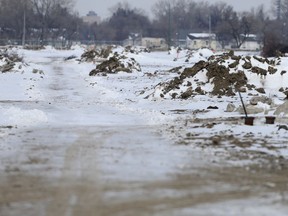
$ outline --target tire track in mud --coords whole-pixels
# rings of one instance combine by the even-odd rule
[[[95,212],[99,211],[101,204],[102,190],[99,178],[98,179],[99,173],[97,152],[106,136],[102,136],[96,140],[93,138],[94,134],[90,133],[86,130],[77,131],[79,138],[72,145],[67,148],[65,155],[65,161],[62,169],[61,170],[61,176],[55,189],[55,193],[51,195],[53,198],[49,204],[47,213],[47,216],[63,215],[64,216],[91,215]]]

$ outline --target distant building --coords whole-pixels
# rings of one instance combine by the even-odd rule
[[[187,36],[187,48],[192,49],[209,48],[215,50],[219,49],[219,45],[220,46],[217,40],[216,39],[216,34],[202,33],[189,33]]]
[[[101,20],[100,16],[96,15],[98,14],[93,11],[89,11],[87,15],[82,17],[83,22],[88,24],[91,25],[97,23],[98,25],[101,21]]]
[[[143,37],[141,43],[142,41],[142,46],[144,46],[148,48],[155,49],[162,49],[167,47],[167,44],[165,39],[163,38],[146,37],[145,37]]]
[[[147,48],[156,49],[160,49],[167,48],[167,44],[165,39],[164,38],[146,37],[142,37],[142,35],[137,33],[134,33],[129,35],[128,39],[124,40],[123,43],[124,46],[142,46]]]
[[[257,37],[257,35],[251,34],[245,36],[246,38],[246,39],[242,45],[240,46],[240,50],[245,50],[258,51],[262,48],[262,44],[259,41]],[[244,35],[243,36],[244,38]]]

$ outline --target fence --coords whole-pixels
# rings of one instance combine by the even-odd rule
[[[26,40],[25,42],[25,46],[35,47],[46,46],[50,46],[61,49],[62,48],[68,48],[72,46],[73,45],[79,44],[86,45],[105,46],[108,45],[123,45],[123,41],[104,41],[84,40],[78,41],[58,40],[43,40],[45,41],[37,40]],[[22,40],[6,39],[0,39],[0,46],[20,46],[23,44]]]

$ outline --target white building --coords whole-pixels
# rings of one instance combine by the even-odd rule
[[[191,33],[187,35],[187,48],[191,49],[195,49],[208,48],[215,50],[219,49],[220,45],[217,41],[216,38],[216,34],[202,33]]]
[[[134,34],[133,36],[129,36],[129,38],[124,41],[123,45],[126,46],[142,46],[147,48],[156,49],[160,49],[167,48],[168,45],[167,44],[165,39],[163,38],[145,37],[143,37],[139,34]]]
[[[157,48],[161,49],[162,48],[166,48],[167,46],[166,40],[163,38],[146,37],[145,37],[141,39],[142,46],[144,46],[148,48],[152,48],[157,49]]]
[[[261,49],[262,47],[262,45],[258,40],[257,36],[253,34],[245,35],[246,39],[242,45],[240,46],[240,50],[257,51]]]

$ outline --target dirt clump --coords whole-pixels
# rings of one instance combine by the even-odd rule
[[[250,61],[243,60],[246,62],[241,66],[245,69],[251,69],[252,67],[252,65]]]
[[[267,70],[264,69],[257,66],[255,66],[251,68],[251,70],[254,74],[255,73],[259,75],[266,76],[267,74]]]
[[[260,87],[262,88],[256,88],[255,90],[258,92],[262,94],[265,94],[266,93],[264,88]]]
[[[193,77],[200,71],[201,71],[207,67],[209,63],[204,61],[200,61],[195,64],[195,65],[190,68],[185,68],[183,72],[181,73],[180,78],[180,79],[184,79],[188,77]]]
[[[107,47],[99,49],[93,48],[86,50],[81,56],[80,62],[94,62],[103,60],[109,58],[109,57],[113,52],[113,46],[107,46]]]
[[[244,73],[243,71],[239,71],[236,73],[230,73],[229,68],[225,67],[224,65],[220,65],[216,62],[214,62],[207,67],[208,72],[207,75],[209,81],[214,84],[214,88],[212,92],[210,92],[214,95],[224,95],[231,96],[235,95],[235,94],[232,89],[234,85],[237,89],[247,84],[247,78]]]
[[[16,63],[23,63],[23,58],[18,55],[17,53],[9,51],[10,50],[5,49],[4,51],[0,51],[0,72],[5,73],[13,70],[16,65]]]
[[[134,71],[141,71],[140,65],[136,61],[134,58],[129,58],[123,55],[119,55],[116,53],[111,57],[109,59],[104,61],[96,66],[96,68],[92,70],[89,74],[90,76],[94,76],[98,74],[114,74],[118,72],[124,72],[131,73]]]

